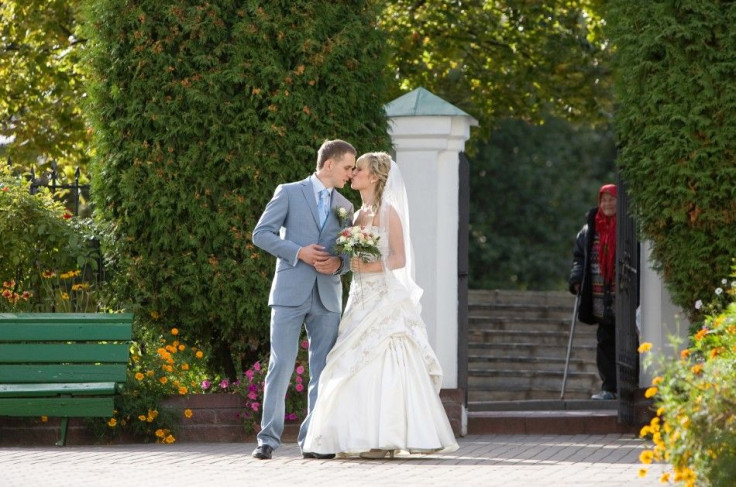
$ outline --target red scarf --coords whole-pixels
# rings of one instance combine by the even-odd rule
[[[599,242],[598,255],[600,267],[600,271],[606,283],[614,283],[615,277],[616,235],[616,215],[606,217],[600,209],[600,201],[603,193],[608,193],[615,197],[617,196],[617,189],[615,185],[611,184],[607,184],[600,188],[598,197],[599,207],[595,217],[595,230],[598,235]]]

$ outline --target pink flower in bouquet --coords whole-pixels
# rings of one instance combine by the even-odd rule
[[[300,365],[296,367],[296,373],[300,375],[303,374],[305,370],[303,366],[301,365]]]
[[[295,386],[296,391],[300,392],[304,390],[304,387],[302,383],[297,383]]]

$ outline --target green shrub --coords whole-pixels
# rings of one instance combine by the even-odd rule
[[[275,260],[254,248],[249,235],[278,183],[304,178],[314,170],[317,148],[326,138],[341,138],[354,142],[359,151],[388,149],[389,140],[383,107],[386,82],[384,35],[376,29],[377,7],[373,1],[244,1],[144,0],[133,3],[114,0],[85,0],[84,11],[88,51],[90,114],[96,154],[92,172],[93,195],[99,217],[110,223],[110,234],[104,243],[118,300],[131,304],[137,317],[159,316],[150,324],[176,323],[197,342],[212,344],[214,370],[222,369],[234,380],[240,363],[249,364],[262,354],[268,339],[269,310],[266,302]]]
[[[7,167],[0,167],[0,232],[3,242],[2,258],[0,262],[0,279],[3,283],[0,300],[0,311],[23,311],[48,312],[95,311],[103,304],[98,302],[97,261],[97,252],[93,244],[96,229],[91,220],[74,217],[46,188],[40,188],[36,194],[31,194],[30,182],[24,178],[13,175]]]
[[[615,65],[618,106],[616,117],[620,151],[618,163],[630,190],[632,203],[643,237],[652,241],[653,255],[676,304],[693,311],[690,318],[698,320],[700,314],[690,307],[695,297],[704,295],[718,285],[718,277],[729,273],[733,236],[736,230],[736,119],[732,115],[736,110],[736,91],[732,76],[736,68],[736,37],[732,35],[736,14],[734,2],[692,0],[672,1],[617,0],[608,3],[607,21],[611,38],[616,50]]]

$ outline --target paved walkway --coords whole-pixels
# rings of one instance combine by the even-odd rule
[[[452,454],[439,456],[399,455],[393,460],[376,461],[357,459],[303,460],[296,444],[285,444],[275,452],[272,461],[260,461],[250,457],[254,443],[185,443],[168,445],[134,444],[106,446],[26,447],[0,447],[0,484],[4,487],[59,487],[158,486],[162,485],[204,487],[255,486],[262,487],[285,486],[402,486],[560,487],[660,486],[659,477],[664,469],[661,465],[652,466],[646,478],[638,478],[638,455],[647,444],[629,435],[583,435],[561,436],[533,435],[470,435],[459,439],[460,449]]]

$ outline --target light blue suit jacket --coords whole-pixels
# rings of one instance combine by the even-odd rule
[[[307,178],[301,181],[279,185],[264,211],[252,233],[252,241],[258,247],[277,257],[275,273],[269,297],[269,306],[296,306],[302,304],[313,290],[315,281],[324,307],[333,312],[342,312],[342,283],[339,275],[327,275],[319,273],[311,266],[300,260],[296,261],[297,252],[301,247],[316,243],[324,247],[329,252],[333,253],[338,233],[343,226],[336,215],[336,210],[341,207],[348,210],[347,226],[352,222],[353,205],[334,188],[332,194],[331,208],[324,227],[320,230],[316,199],[311,181]],[[349,264],[342,255],[343,263],[342,273],[349,271]]]

